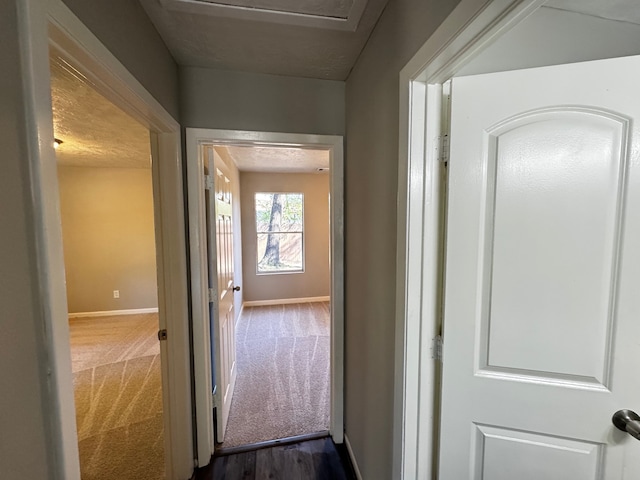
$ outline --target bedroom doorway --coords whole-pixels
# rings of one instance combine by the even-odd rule
[[[237,365],[237,379],[224,435],[217,435],[218,451],[311,435],[328,435],[330,416],[330,351],[331,339],[330,316],[330,223],[329,218],[330,162],[328,150],[291,147],[217,145],[213,147],[218,157],[237,169],[239,184],[240,233],[242,278],[241,309],[237,318],[235,345]]]
[[[159,337],[158,294],[150,133],[148,129],[130,117],[95,90],[69,62],[52,51],[50,55],[51,88],[66,284],[75,408],[81,475],[83,479],[136,478],[142,480],[161,480],[165,478],[163,395]]]
[[[262,424],[264,436],[246,435],[233,426],[234,407],[230,408],[230,426],[224,432],[222,448],[234,447],[299,434],[299,430],[287,430],[285,418],[295,416],[301,405],[309,405],[307,410],[316,409],[322,399],[327,405],[328,417],[320,421],[321,427],[302,427],[307,433],[321,429],[321,434],[330,433],[337,444],[342,442],[343,245],[342,232],[342,137],[194,129],[187,129],[187,142],[192,278],[192,285],[205,285],[205,274],[200,267],[206,257],[201,245],[206,245],[203,184],[212,183],[201,176],[208,151],[236,167],[239,189],[233,208],[237,219],[242,218],[237,241],[234,282],[243,289],[235,294],[239,305],[244,305],[244,311],[237,316],[236,350],[261,354],[246,357],[246,408],[251,409],[252,399],[283,395],[290,397],[293,390],[301,400],[257,414],[237,414],[244,426]],[[206,341],[215,325],[215,314],[212,327],[207,316],[208,304],[204,286],[193,288],[194,329],[204,341],[195,343],[196,399],[198,447],[198,461],[201,466],[208,464],[215,449],[214,432],[214,408],[219,407],[220,400],[211,401],[211,392],[222,396],[228,389],[219,390],[215,380],[211,381],[211,368],[219,369],[218,343]],[[284,183],[284,172],[252,171],[244,162],[261,164],[263,170],[271,150],[282,157],[312,150],[322,151],[328,163],[302,175],[325,181],[325,189],[318,202],[301,191],[304,182],[302,177],[293,180],[287,188]],[[304,253],[305,237],[324,238],[324,259],[328,289],[320,293],[302,294],[299,274],[310,269],[309,260],[314,261],[323,256]],[[322,204],[325,210],[325,225],[330,222],[330,229],[324,233],[304,232],[304,215],[308,215],[305,205]],[[293,386],[292,363],[308,365],[303,377],[320,379],[318,392],[326,391],[326,395],[312,393],[311,380],[302,380],[300,386],[286,391],[283,385]],[[313,365],[322,365],[313,361],[314,350],[317,359],[323,350],[330,360],[323,375],[313,372]],[[281,257],[270,264],[270,250],[277,236]],[[272,360],[278,348],[288,351],[277,357],[290,359],[285,367]],[[241,390],[241,364],[237,356],[238,380],[235,385],[236,393]],[[245,154],[259,152],[262,160],[243,158]],[[277,283],[293,283],[288,294]],[[316,343],[309,348],[296,348],[311,340]],[[269,432],[263,427],[268,423],[277,427]],[[313,320],[300,323],[301,314]],[[279,212],[276,222],[272,221],[273,211]],[[237,400],[238,412],[243,401]],[[305,333],[302,325],[311,327]],[[263,369],[270,364],[273,371]],[[296,243],[304,247],[296,250]],[[269,176],[271,183],[264,183]]]

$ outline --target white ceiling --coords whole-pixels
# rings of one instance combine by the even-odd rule
[[[205,67],[281,75],[340,80],[346,79],[388,0],[223,0],[215,2],[204,0],[139,0],[179,65]]]
[[[216,146],[215,149],[226,151],[231,157],[240,171],[251,172],[286,173],[319,173],[318,169],[328,170],[330,163],[329,151],[301,148],[250,146]]]
[[[51,86],[54,127],[54,136],[64,142],[56,150],[56,155],[59,165],[70,166],[115,168],[150,168],[150,137],[147,129],[103,97],[77,72],[62,60],[52,56],[50,60],[51,68]]]

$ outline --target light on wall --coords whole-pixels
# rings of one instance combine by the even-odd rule
[[[57,149],[63,142],[62,140],[55,138],[54,139],[54,144],[53,142],[54,149]]]

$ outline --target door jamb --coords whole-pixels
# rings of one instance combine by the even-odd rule
[[[441,86],[484,49],[544,4],[546,0],[462,0],[447,18],[400,72],[400,100],[396,294],[396,325],[393,454],[393,478],[403,479],[422,478],[437,478],[439,371],[430,351],[442,320],[443,272],[439,267],[444,235],[441,213],[444,205],[441,164],[439,159],[440,137],[448,133],[441,126]]]
[[[19,2],[18,30],[22,47],[23,89],[28,102],[25,114],[30,147],[28,160],[33,207],[35,212],[36,265],[43,308],[42,314],[43,330],[47,332],[45,352],[41,361],[43,368],[50,372],[45,395],[47,412],[51,422],[47,436],[54,467],[52,478],[79,479],[80,473],[72,380],[58,184],[53,146],[53,126],[50,91],[49,46],[71,60],[99,91],[150,129],[152,153],[157,162],[153,172],[160,318],[171,333],[166,345],[162,345],[164,358],[171,358],[163,367],[169,390],[165,427],[169,433],[165,437],[167,478],[187,478],[193,473],[189,353],[187,322],[188,293],[186,289],[186,251],[181,173],[180,126],[123,65],[71,11],[61,0],[26,0]]]
[[[188,194],[189,210],[189,226],[194,340],[200,338],[199,342],[194,341],[194,366],[196,401],[197,458],[200,466],[208,464],[214,451],[211,372],[208,324],[205,320],[206,278],[202,268],[206,263],[206,240],[203,226],[204,212],[204,193],[201,187],[204,183],[201,146],[213,144],[217,145],[268,146],[302,146],[330,150],[331,238],[331,390],[330,433],[335,443],[342,443],[344,433],[343,418],[344,334],[344,215],[343,136],[188,128],[186,134]]]

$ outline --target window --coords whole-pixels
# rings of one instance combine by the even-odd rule
[[[255,193],[257,244],[257,274],[304,272],[303,234],[303,207],[304,201],[302,193]]]

